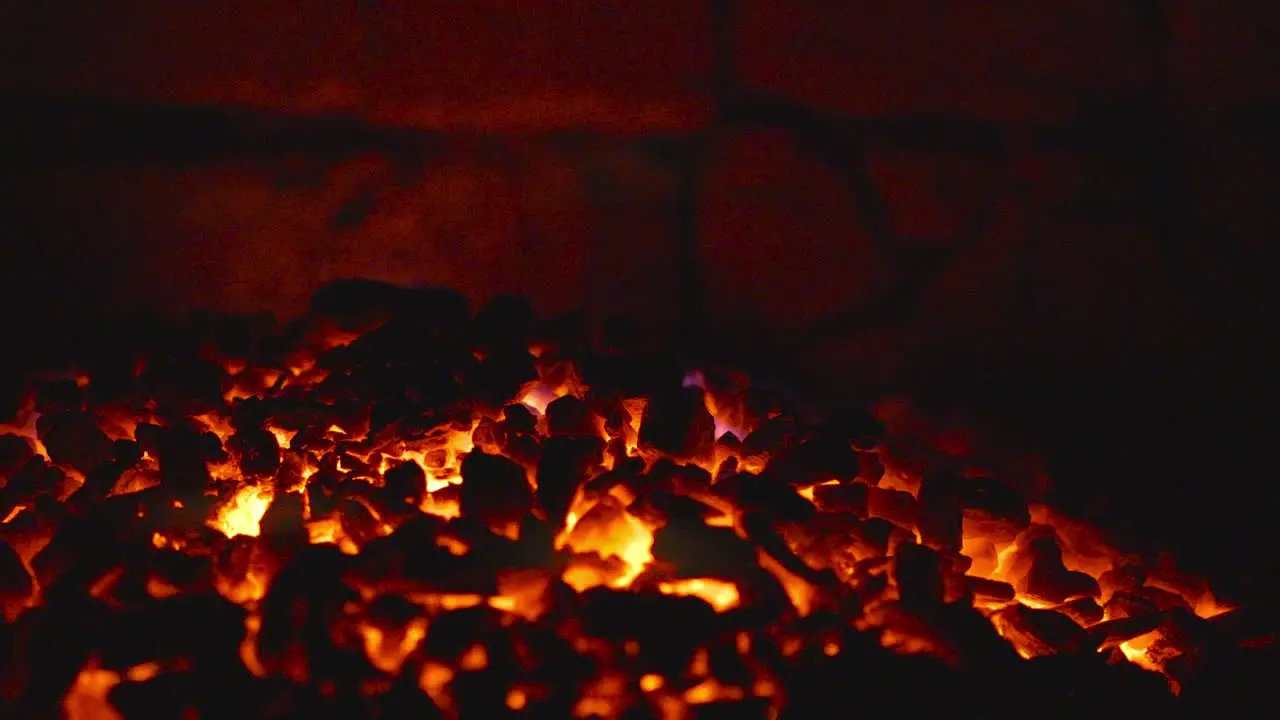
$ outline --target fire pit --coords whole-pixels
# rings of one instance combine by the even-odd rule
[[[71,365],[32,379],[0,438],[0,633],[6,657],[0,689],[10,717],[130,718],[441,717],[821,717],[874,708],[907,718],[962,711],[987,716],[1188,716],[1237,697],[1239,671],[1266,656],[1270,632],[1249,610],[1224,605],[1203,580],[1108,544],[1100,533],[1038,502],[1042,477],[997,474],[978,460],[946,452],[910,431],[899,402],[872,413],[801,407],[737,373],[647,355],[621,322],[593,338],[575,323],[541,323],[519,299],[498,299],[473,316],[464,298],[450,293],[347,281],[321,290],[308,317],[284,325],[258,317],[205,317],[184,328],[134,324]]]

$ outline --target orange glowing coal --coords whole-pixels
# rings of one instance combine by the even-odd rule
[[[1193,649],[1168,628],[1175,613],[1209,619],[1228,611],[1203,581],[1113,548],[1097,532],[1025,497],[1012,485],[973,468],[928,468],[903,455],[898,437],[816,431],[766,403],[749,403],[750,385],[724,387],[702,371],[650,394],[597,391],[577,366],[546,342],[525,350],[475,348],[454,371],[436,372],[436,357],[368,357],[428,331],[419,322],[402,338],[380,322],[363,334],[318,323],[313,333],[274,365],[254,357],[220,357],[220,402],[185,405],[148,388],[142,368],[133,400],[96,401],[94,374],[75,375],[76,402],[60,405],[32,396],[17,422],[7,425],[3,489],[0,597],[7,618],[24,628],[68,603],[125,627],[152,612],[164,629],[192,639],[103,636],[83,648],[53,701],[74,720],[141,717],[158,682],[200,688],[208,668],[237,668],[243,691],[293,693],[287,702],[337,702],[344,692],[467,718],[557,708],[577,717],[615,717],[637,704],[676,719],[707,703],[757,703],[774,715],[787,705],[796,662],[835,662],[866,645],[962,665],[982,652],[948,631],[943,618],[959,609],[987,618],[990,632],[1023,658],[1084,651],[1167,675],[1173,659]],[[50,700],[46,686],[19,672],[4,685],[7,700],[33,709]],[[454,393],[468,373],[507,390],[503,403]],[[194,691],[171,702],[184,718],[236,695]],[[205,637],[198,618],[167,620],[186,601],[220,629]],[[669,632],[653,631],[652,617],[669,618]]]

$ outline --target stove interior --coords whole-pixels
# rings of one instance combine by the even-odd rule
[[[1050,708],[1195,717],[1263,698],[1276,610],[1273,419],[1275,203],[1278,11],[1189,0],[954,9],[950,4],[739,0],[587,6],[563,0],[418,4],[388,0],[301,8],[284,0],[183,4],[138,0],[107,10],[90,3],[42,3],[0,12],[0,238],[0,356],[3,665],[0,698],[25,716],[128,717],[495,715],[816,716],[855,702],[922,717],[964,703],[994,715]]]

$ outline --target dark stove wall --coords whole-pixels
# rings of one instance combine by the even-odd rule
[[[344,275],[454,286],[480,301],[500,291],[530,295],[541,310],[635,311],[662,342],[690,339],[752,355],[829,394],[855,396],[869,388],[904,387],[1013,421],[1081,477],[1116,476],[1110,502],[1132,516],[1156,502],[1194,510],[1219,475],[1236,484],[1270,466],[1271,397],[1261,389],[1272,367],[1270,278],[1280,220],[1273,197],[1280,65],[1274,52],[1280,14],[1266,3],[1172,0],[968,3],[738,0],[587,3],[568,0],[435,2],[62,1],[8,5],[0,14],[0,138],[6,263],[0,296],[7,326],[47,333],[138,304],[175,313],[194,307],[296,313],[319,284]],[[1239,500],[1226,513],[1253,511],[1241,525],[1260,525],[1270,516],[1267,504]],[[1178,535],[1190,514],[1172,512],[1167,534]]]

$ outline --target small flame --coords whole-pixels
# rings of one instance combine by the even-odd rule
[[[389,634],[378,628],[370,625],[361,626],[361,632],[367,657],[373,665],[384,672],[395,674],[399,672],[407,656],[418,647],[426,633],[426,621],[420,618],[412,621],[398,633]]]
[[[68,720],[124,720],[107,698],[108,693],[123,680],[118,672],[90,666],[86,666],[78,673],[72,686],[63,700],[63,709]]]
[[[539,383],[530,389],[518,398],[518,402],[523,403],[534,411],[538,415],[544,415],[548,405],[559,397],[551,388]]]
[[[738,588],[732,583],[710,578],[696,578],[684,580],[660,583],[659,588],[664,593],[676,595],[700,597],[708,602],[719,612],[724,612],[738,606],[740,601]]]
[[[289,448],[293,438],[297,434],[297,430],[288,430],[274,426],[269,426],[268,429],[275,437],[280,448]]]
[[[268,485],[245,485],[239,489],[229,502],[218,510],[216,516],[208,525],[220,531],[229,538],[239,535],[258,536],[260,532],[260,522],[273,498],[273,491]]]
[[[1147,633],[1119,644],[1119,648],[1131,662],[1153,672],[1161,672],[1163,669],[1157,661],[1150,657],[1148,650],[1154,642],[1160,638],[1161,634],[1158,629]]]

